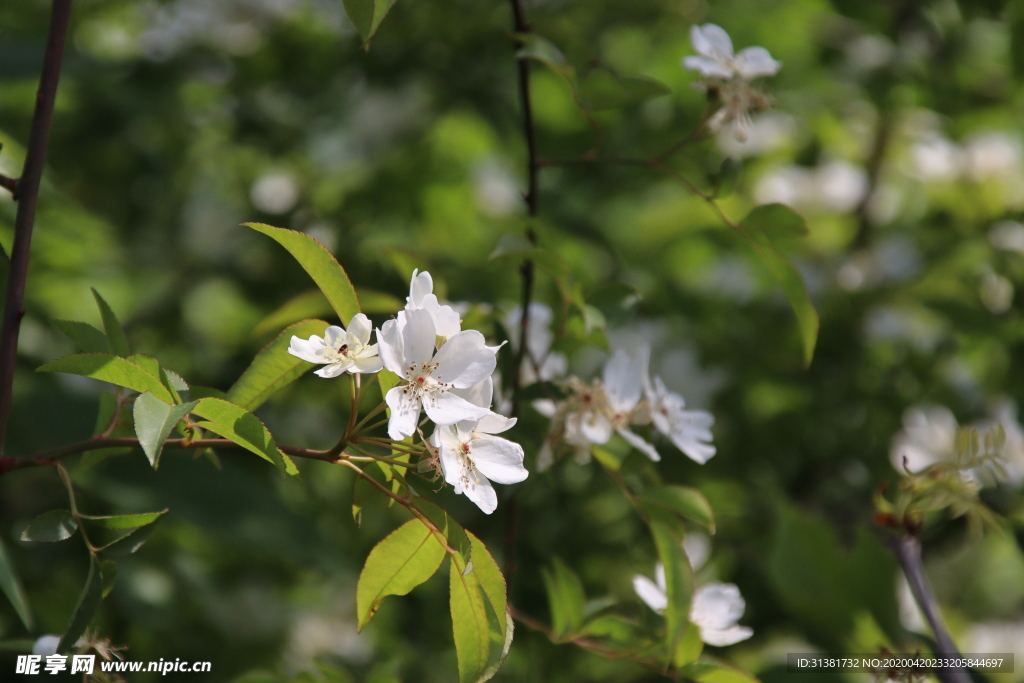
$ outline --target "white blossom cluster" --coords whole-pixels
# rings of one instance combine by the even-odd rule
[[[702,87],[717,94],[721,106],[708,121],[708,128],[714,133],[719,133],[728,122],[733,122],[736,138],[742,142],[748,137],[751,126],[750,114],[771,107],[771,99],[751,84],[754,79],[776,74],[781,67],[781,63],[771,57],[770,53],[763,47],[748,47],[735,55],[731,38],[725,30],[714,24],[691,27],[691,41],[697,54],[683,58],[683,65],[686,69],[698,72],[703,78]]]

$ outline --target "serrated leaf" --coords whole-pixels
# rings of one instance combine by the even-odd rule
[[[572,635],[579,631],[583,623],[586,598],[582,583],[577,575],[560,558],[555,557],[550,569],[542,568],[542,575],[548,600],[554,634],[560,638]]]
[[[171,405],[157,398],[151,392],[146,392],[136,398],[133,411],[135,430],[141,446],[154,469],[158,468],[164,443],[174,428],[200,401],[193,401],[178,405]]]
[[[106,598],[112,590],[114,586],[117,574],[117,566],[115,562],[107,560],[100,563],[100,569],[102,584],[102,589],[101,598]]]
[[[563,53],[549,40],[534,33],[526,33],[524,34],[516,34],[516,38],[521,42],[521,46],[515,55],[521,59],[530,59],[538,61],[548,67],[567,82],[575,93],[576,89],[576,73],[574,68],[566,59]]]
[[[694,580],[692,568],[681,546],[681,539],[668,527],[656,521],[651,521],[650,526],[660,560],[665,569],[667,606],[664,612],[666,620],[666,650],[671,655],[675,653],[689,626],[689,617],[690,605],[694,588]]]
[[[357,603],[358,629],[362,630],[388,595],[405,595],[431,577],[438,569],[446,553],[445,549],[435,538],[432,532],[418,518],[407,522],[379,542],[370,553],[360,574],[357,586]]]
[[[508,654],[512,643],[514,632],[514,624],[507,605],[507,585],[498,565],[482,541],[470,532],[465,531],[470,541],[474,574],[490,608],[489,622],[492,632],[496,626],[499,638],[492,637],[489,655],[489,664],[477,679],[476,683],[488,680],[498,671]]]
[[[34,622],[31,611],[24,589],[3,541],[0,538],[0,588],[11,603],[25,628],[31,632],[34,628]]]
[[[93,294],[100,311],[110,352],[117,356],[126,357],[130,355],[129,347],[126,336],[120,323],[113,311],[107,303],[93,287],[91,290]]]
[[[110,349],[105,334],[96,328],[84,322],[56,319],[51,322],[78,346],[81,351],[88,353],[93,352],[108,353]]]
[[[449,578],[450,592],[450,607],[457,658],[460,683],[471,683],[478,680],[488,668],[488,658],[490,647],[490,632],[488,626],[487,609],[478,583],[472,573],[464,574],[467,565],[461,564],[453,558],[450,564]]]
[[[804,355],[804,365],[809,366],[813,358],[819,327],[819,317],[812,303],[801,274],[789,260],[776,250],[769,235],[757,228],[749,228],[745,224],[740,226],[740,232],[748,239],[761,261],[765,265],[782,288],[797,319]]]
[[[139,528],[154,523],[170,510],[165,508],[164,510],[156,512],[123,515],[103,516],[99,516],[81,515],[81,517],[104,528],[114,530],[123,530]]]
[[[280,451],[269,431],[257,417],[242,407],[218,398],[202,398],[191,411],[206,420],[198,425],[230,440],[274,464],[287,474],[297,474],[298,471],[291,459]]]
[[[74,610],[57,647],[57,652],[66,655],[84,633],[97,611],[102,598],[103,584],[100,567],[94,557],[91,561],[85,585]]]
[[[681,516],[702,526],[711,533],[715,533],[715,524],[713,512],[710,505],[704,495],[696,489],[673,485],[650,488],[645,490],[638,496],[638,500],[643,507],[656,506],[667,509]]]
[[[260,351],[227,393],[227,400],[251,411],[259,407],[275,392],[286,386],[317,366],[293,355],[288,352],[292,335],[305,339],[314,335],[323,336],[329,324],[321,320],[306,320],[287,327]]]
[[[357,28],[365,46],[378,30],[381,23],[394,4],[396,0],[343,0],[344,7],[350,19]]]
[[[309,235],[294,231],[257,223],[245,223],[246,226],[271,237],[287,250],[307,272],[321,290],[344,325],[347,326],[351,317],[360,312],[359,302],[354,289],[345,271],[332,254],[321,244]]]
[[[50,362],[38,368],[36,372],[62,372],[84,376],[108,382],[143,393],[148,391],[167,403],[173,400],[169,391],[158,379],[137,365],[123,358],[103,353],[86,353],[68,356]]]
[[[21,540],[28,542],[57,542],[65,540],[73,536],[78,527],[77,522],[69,510],[57,509],[43,513],[35,518],[22,533]]]

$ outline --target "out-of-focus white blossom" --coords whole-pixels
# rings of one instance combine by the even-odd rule
[[[364,314],[358,313],[351,319],[347,330],[337,326],[327,327],[323,338],[313,335],[307,341],[292,335],[288,352],[292,355],[311,363],[326,364],[323,368],[316,370],[315,374],[325,378],[333,378],[345,373],[374,373],[380,371],[383,366],[377,350],[377,344],[369,344],[372,328],[370,321]]]
[[[60,641],[60,636],[54,635],[43,635],[34,642],[32,649],[32,655],[50,656],[57,653],[57,649]]]
[[[716,454],[716,449],[711,443],[713,438],[710,429],[714,422],[714,417],[709,412],[703,411],[685,410],[685,401],[681,395],[668,391],[660,377],[656,377],[650,382],[645,382],[645,390],[650,406],[650,417],[656,429],[670,439],[685,454],[696,462],[703,464]]]
[[[714,24],[691,27],[691,41],[699,56],[688,56],[683,59],[683,64],[686,69],[696,71],[709,78],[731,79],[737,76],[746,80],[773,75],[779,71],[781,63],[772,58],[768,50],[762,47],[748,47],[734,55],[732,41],[725,30]]]
[[[936,463],[953,461],[956,457],[959,425],[951,411],[943,406],[934,405],[908,408],[903,415],[903,430],[894,437],[890,452],[891,461],[898,471],[917,473]]]

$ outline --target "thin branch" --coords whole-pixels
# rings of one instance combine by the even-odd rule
[[[12,178],[2,174],[0,174],[0,187],[7,189],[10,193],[16,197],[17,195],[18,180],[16,178]]]
[[[939,610],[938,602],[923,567],[920,543],[916,537],[908,535],[888,538],[891,548],[905,575],[915,600],[929,624],[935,637],[939,655],[946,658],[960,658],[961,656],[945,625]],[[970,683],[971,679],[967,671],[961,668],[939,668],[934,672],[943,683]]]
[[[870,154],[867,164],[867,188],[861,201],[855,209],[855,214],[858,218],[858,228],[854,242],[854,247],[863,249],[869,246],[874,226],[870,216],[870,204],[875,195],[883,168],[883,163],[890,143],[893,122],[892,117],[887,111],[881,111],[879,116]]]
[[[23,308],[32,234],[41,179],[44,166],[57,89],[71,12],[72,0],[53,0],[50,26],[23,171],[16,185],[18,205],[15,221],[11,260],[0,337],[0,454],[2,454],[4,439],[12,405],[12,392],[20,324],[24,312]]]

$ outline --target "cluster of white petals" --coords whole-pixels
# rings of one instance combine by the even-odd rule
[[[314,373],[325,378],[333,378],[345,373],[375,373],[381,370],[382,362],[378,356],[377,345],[369,343],[373,326],[364,314],[360,313],[352,317],[347,330],[337,326],[331,326],[326,329],[323,338],[315,335],[306,340],[292,335],[288,352],[301,359],[312,363],[326,365]]]
[[[772,99],[750,84],[753,79],[776,74],[781,67],[781,63],[774,59],[764,47],[749,47],[734,55],[732,40],[725,30],[714,24],[691,27],[691,41],[697,54],[683,58],[683,65],[686,69],[698,72],[705,80],[704,87],[715,92],[720,103],[720,107],[707,123],[709,130],[718,134],[726,124],[733,121],[736,138],[741,141],[747,140],[751,127],[751,113],[770,108]]]
[[[737,624],[745,610],[745,602],[736,585],[718,582],[711,582],[697,588],[692,599],[689,617],[691,622],[698,627],[702,641],[709,645],[718,646],[728,646],[747,639],[753,635],[752,629]],[[668,601],[666,579],[664,566],[659,562],[655,569],[655,581],[641,574],[633,577],[634,591],[652,610],[661,613],[668,607]]]
[[[632,430],[632,426],[652,424],[654,429],[669,439],[685,454],[702,465],[716,453],[711,432],[714,417],[706,411],[686,410],[683,396],[668,390],[660,377],[648,378],[649,350],[646,346],[631,350],[617,349],[603,368],[602,378],[588,384],[572,376],[562,384],[571,395],[555,407],[551,434],[539,456],[539,467],[546,468],[553,462],[555,446],[560,442],[572,448],[578,462],[589,462],[591,446],[606,444],[615,433],[655,462],[662,458],[653,445]]]

